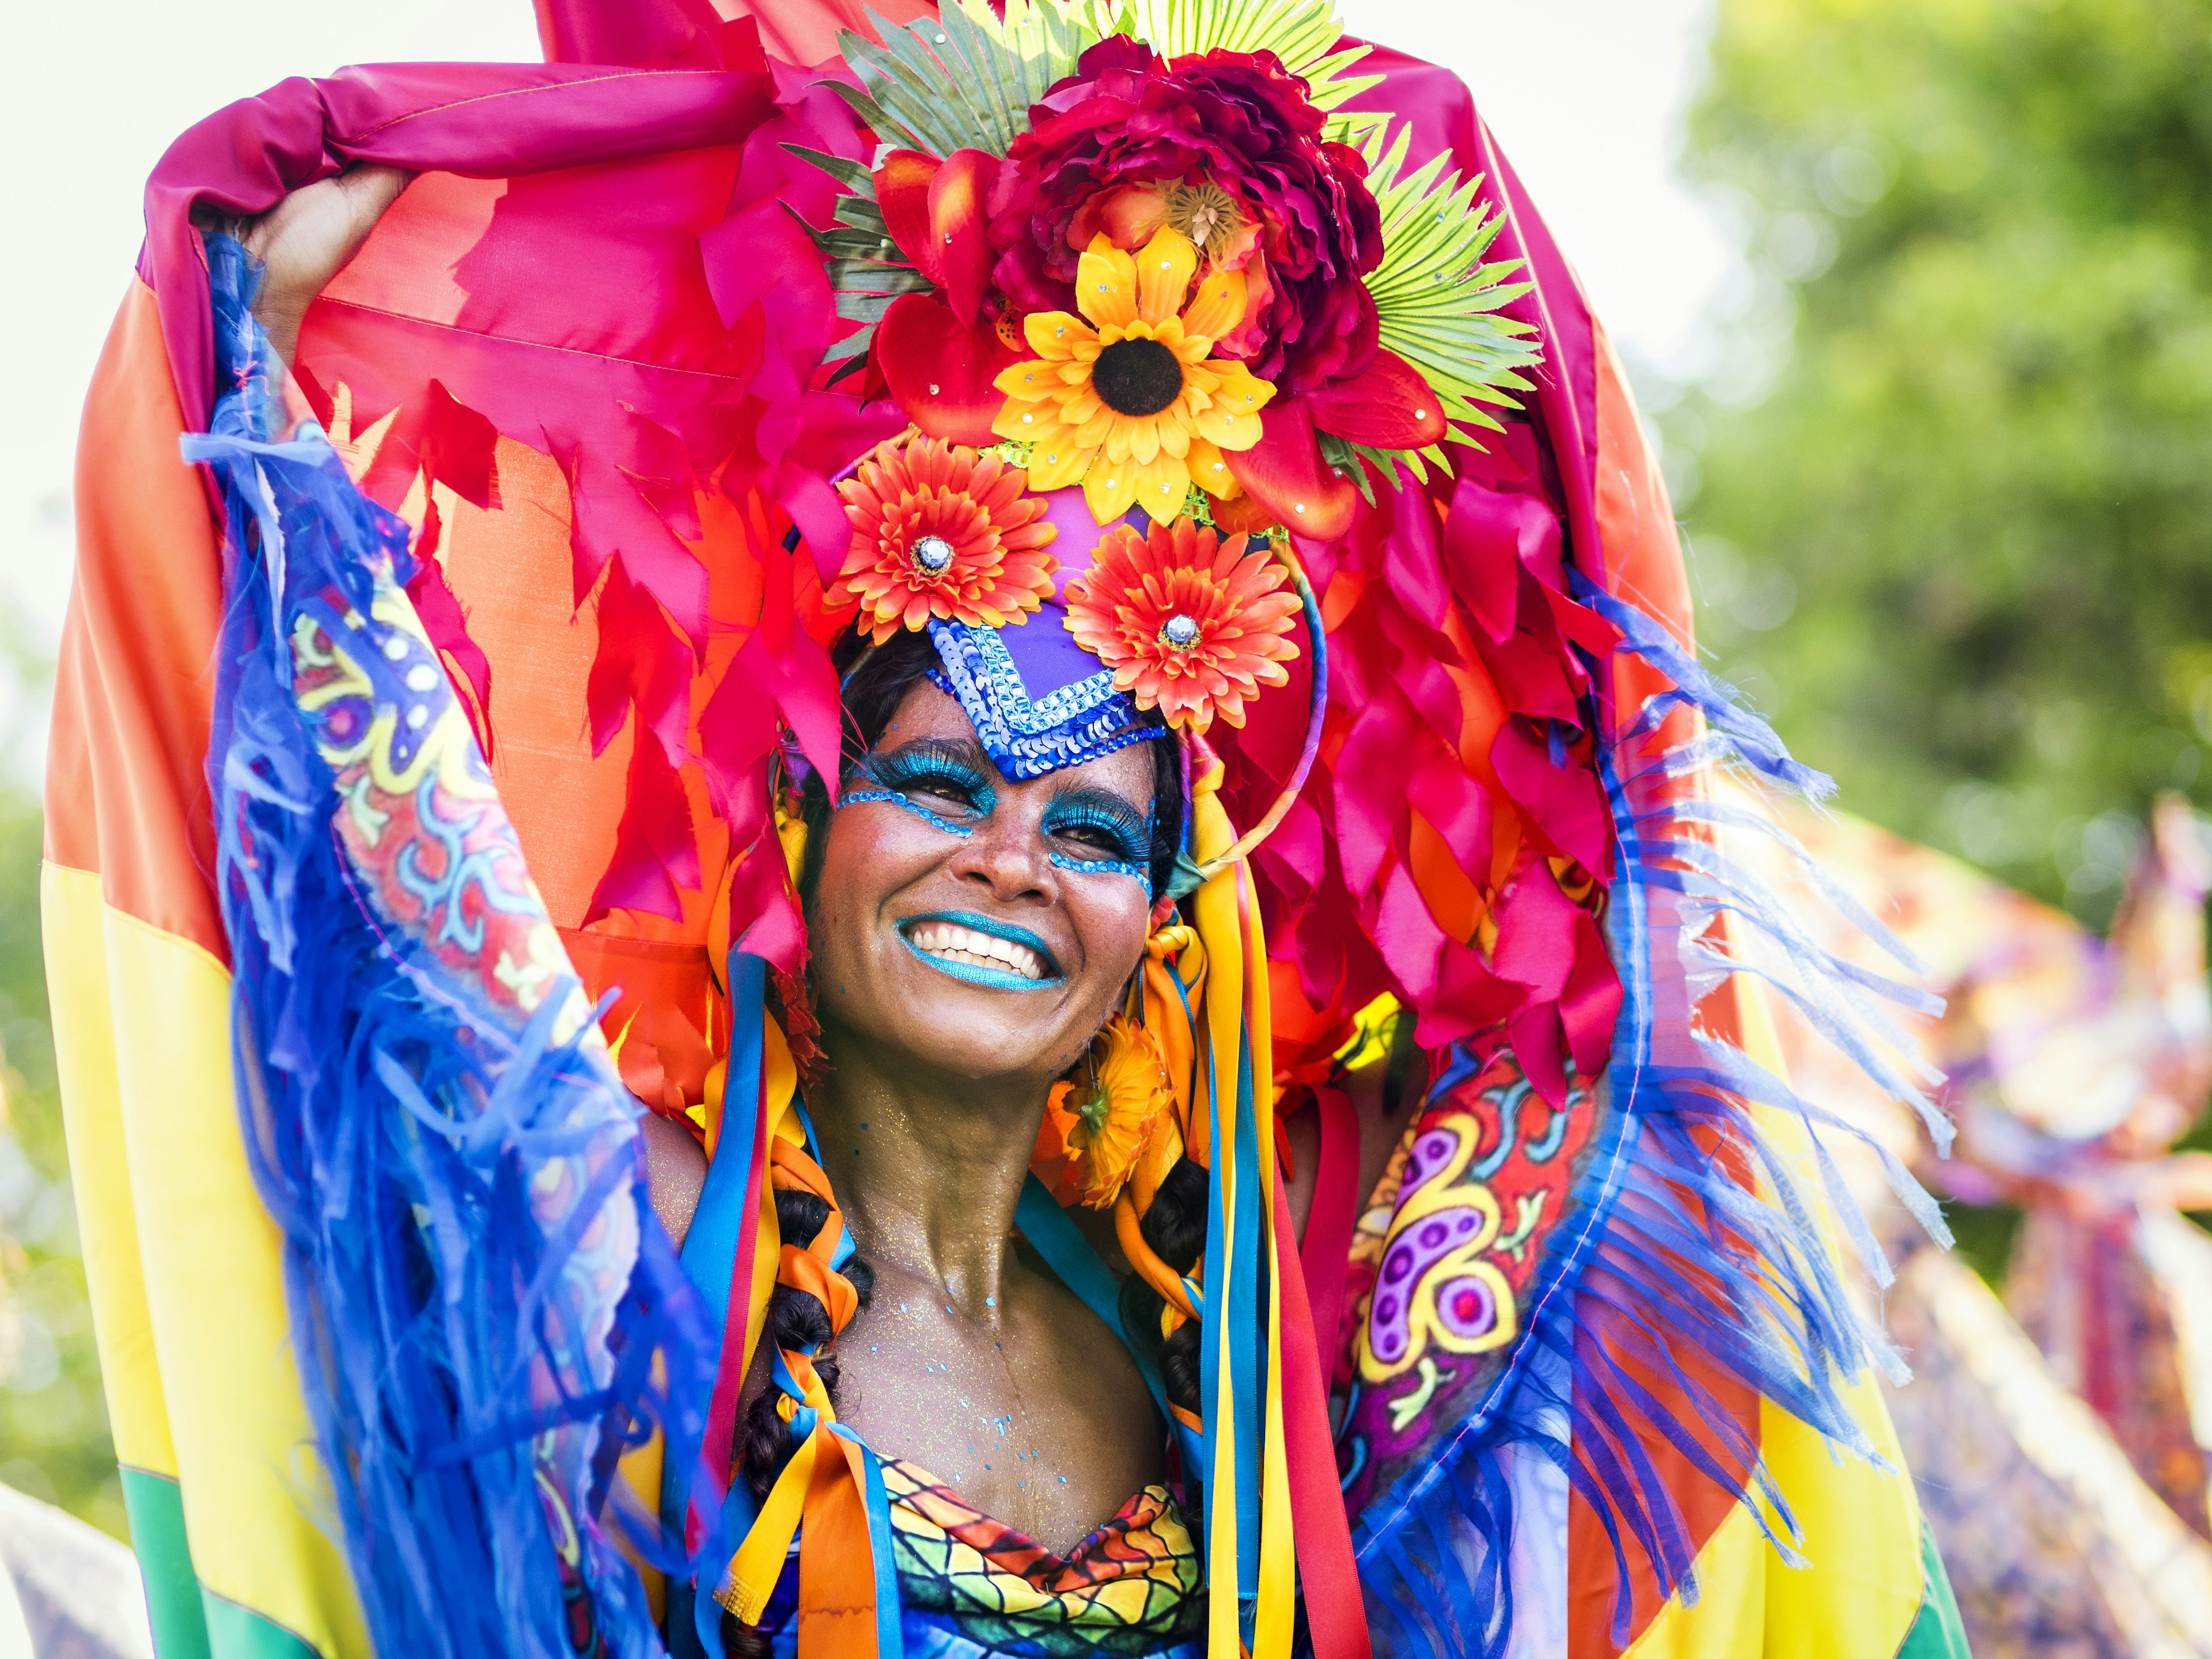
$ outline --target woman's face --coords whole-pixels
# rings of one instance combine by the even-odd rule
[[[832,818],[809,917],[817,994],[830,1059],[853,1042],[877,1048],[878,1063],[915,1066],[962,1079],[1052,1079],[1070,1065],[1115,1007],[1145,948],[1151,900],[1146,884],[1154,760],[1148,742],[1024,782],[1007,783],[988,758],[959,703],[924,679],[907,693],[874,752],[851,776]]]

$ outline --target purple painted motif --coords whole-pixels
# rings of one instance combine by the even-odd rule
[[[1489,1384],[1507,1364],[1525,1327],[1544,1245],[1565,1214],[1575,1158],[1588,1141],[1597,1115],[1588,1091],[1576,1089],[1565,1112],[1555,1112],[1535,1095],[1510,1053],[1499,1053],[1478,1072],[1468,1066],[1441,1081],[1401,1145],[1355,1238],[1351,1288],[1357,1318],[1338,1444],[1347,1500],[1355,1511],[1416,1463],[1483,1401]]]

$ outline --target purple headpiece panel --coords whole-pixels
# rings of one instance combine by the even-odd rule
[[[1101,757],[1134,742],[1168,737],[1170,732],[1157,716],[1142,714],[1129,696],[1113,690],[1113,673],[1079,645],[1066,627],[1066,584],[1087,572],[1097,545],[1115,526],[1097,524],[1079,488],[1051,492],[1045,519],[1059,532],[1050,550],[1060,562],[1053,593],[1037,613],[1003,628],[935,620],[928,625],[942,664],[931,678],[962,703],[993,762],[1009,781],[1022,781]],[[1124,521],[1142,531],[1146,520],[1134,511]]]

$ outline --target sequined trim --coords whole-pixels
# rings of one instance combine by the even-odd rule
[[[996,629],[933,620],[928,626],[942,665],[929,672],[933,683],[960,702],[1000,775],[1017,782],[1100,758],[1135,742],[1168,736],[1165,726],[1143,723],[1133,699],[1113,690],[1113,673],[1106,669],[1033,701]]]
[[[1060,868],[1081,873],[1115,873],[1137,879],[1149,898],[1152,892],[1149,869],[1146,866],[1121,860],[1107,859],[1085,860],[1055,852],[1048,854],[1050,863]]]
[[[838,805],[839,809],[860,805],[884,802],[899,805],[940,830],[953,836],[964,838],[972,833],[973,826],[954,823],[899,791],[876,789],[848,792],[841,797]]]

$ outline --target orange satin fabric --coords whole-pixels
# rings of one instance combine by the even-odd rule
[[[594,891],[613,854],[635,730],[626,726],[599,756],[592,755],[585,695],[599,636],[593,601],[573,605],[567,483],[550,456],[504,437],[497,442],[498,503],[481,508],[439,486],[435,502],[442,526],[436,558],[464,611],[469,635],[490,664],[491,770],[550,915],[590,995],[617,994],[602,1023],[626,1086],[655,1110],[675,1118],[705,1102],[712,1061],[726,1044],[726,1006],[709,944],[714,902],[729,866],[728,829],[710,809],[698,767],[682,773],[701,860],[702,889],[680,891],[681,917],[617,909],[586,924]],[[712,513],[702,552],[715,592],[740,584],[737,559],[712,557],[732,528]],[[372,463],[383,423],[354,437],[342,418],[332,433],[356,477]],[[736,647],[714,641],[696,687],[694,708],[702,708]],[[419,526],[424,502],[419,483],[402,514]]]
[[[106,903],[229,961],[214,890],[213,808],[205,775],[214,691],[213,651],[222,611],[219,532],[198,476],[179,455],[182,414],[166,357],[153,291],[134,276],[98,362],[84,412],[75,476],[78,560],[58,668],[46,809],[46,856],[58,866],[100,873]]]

